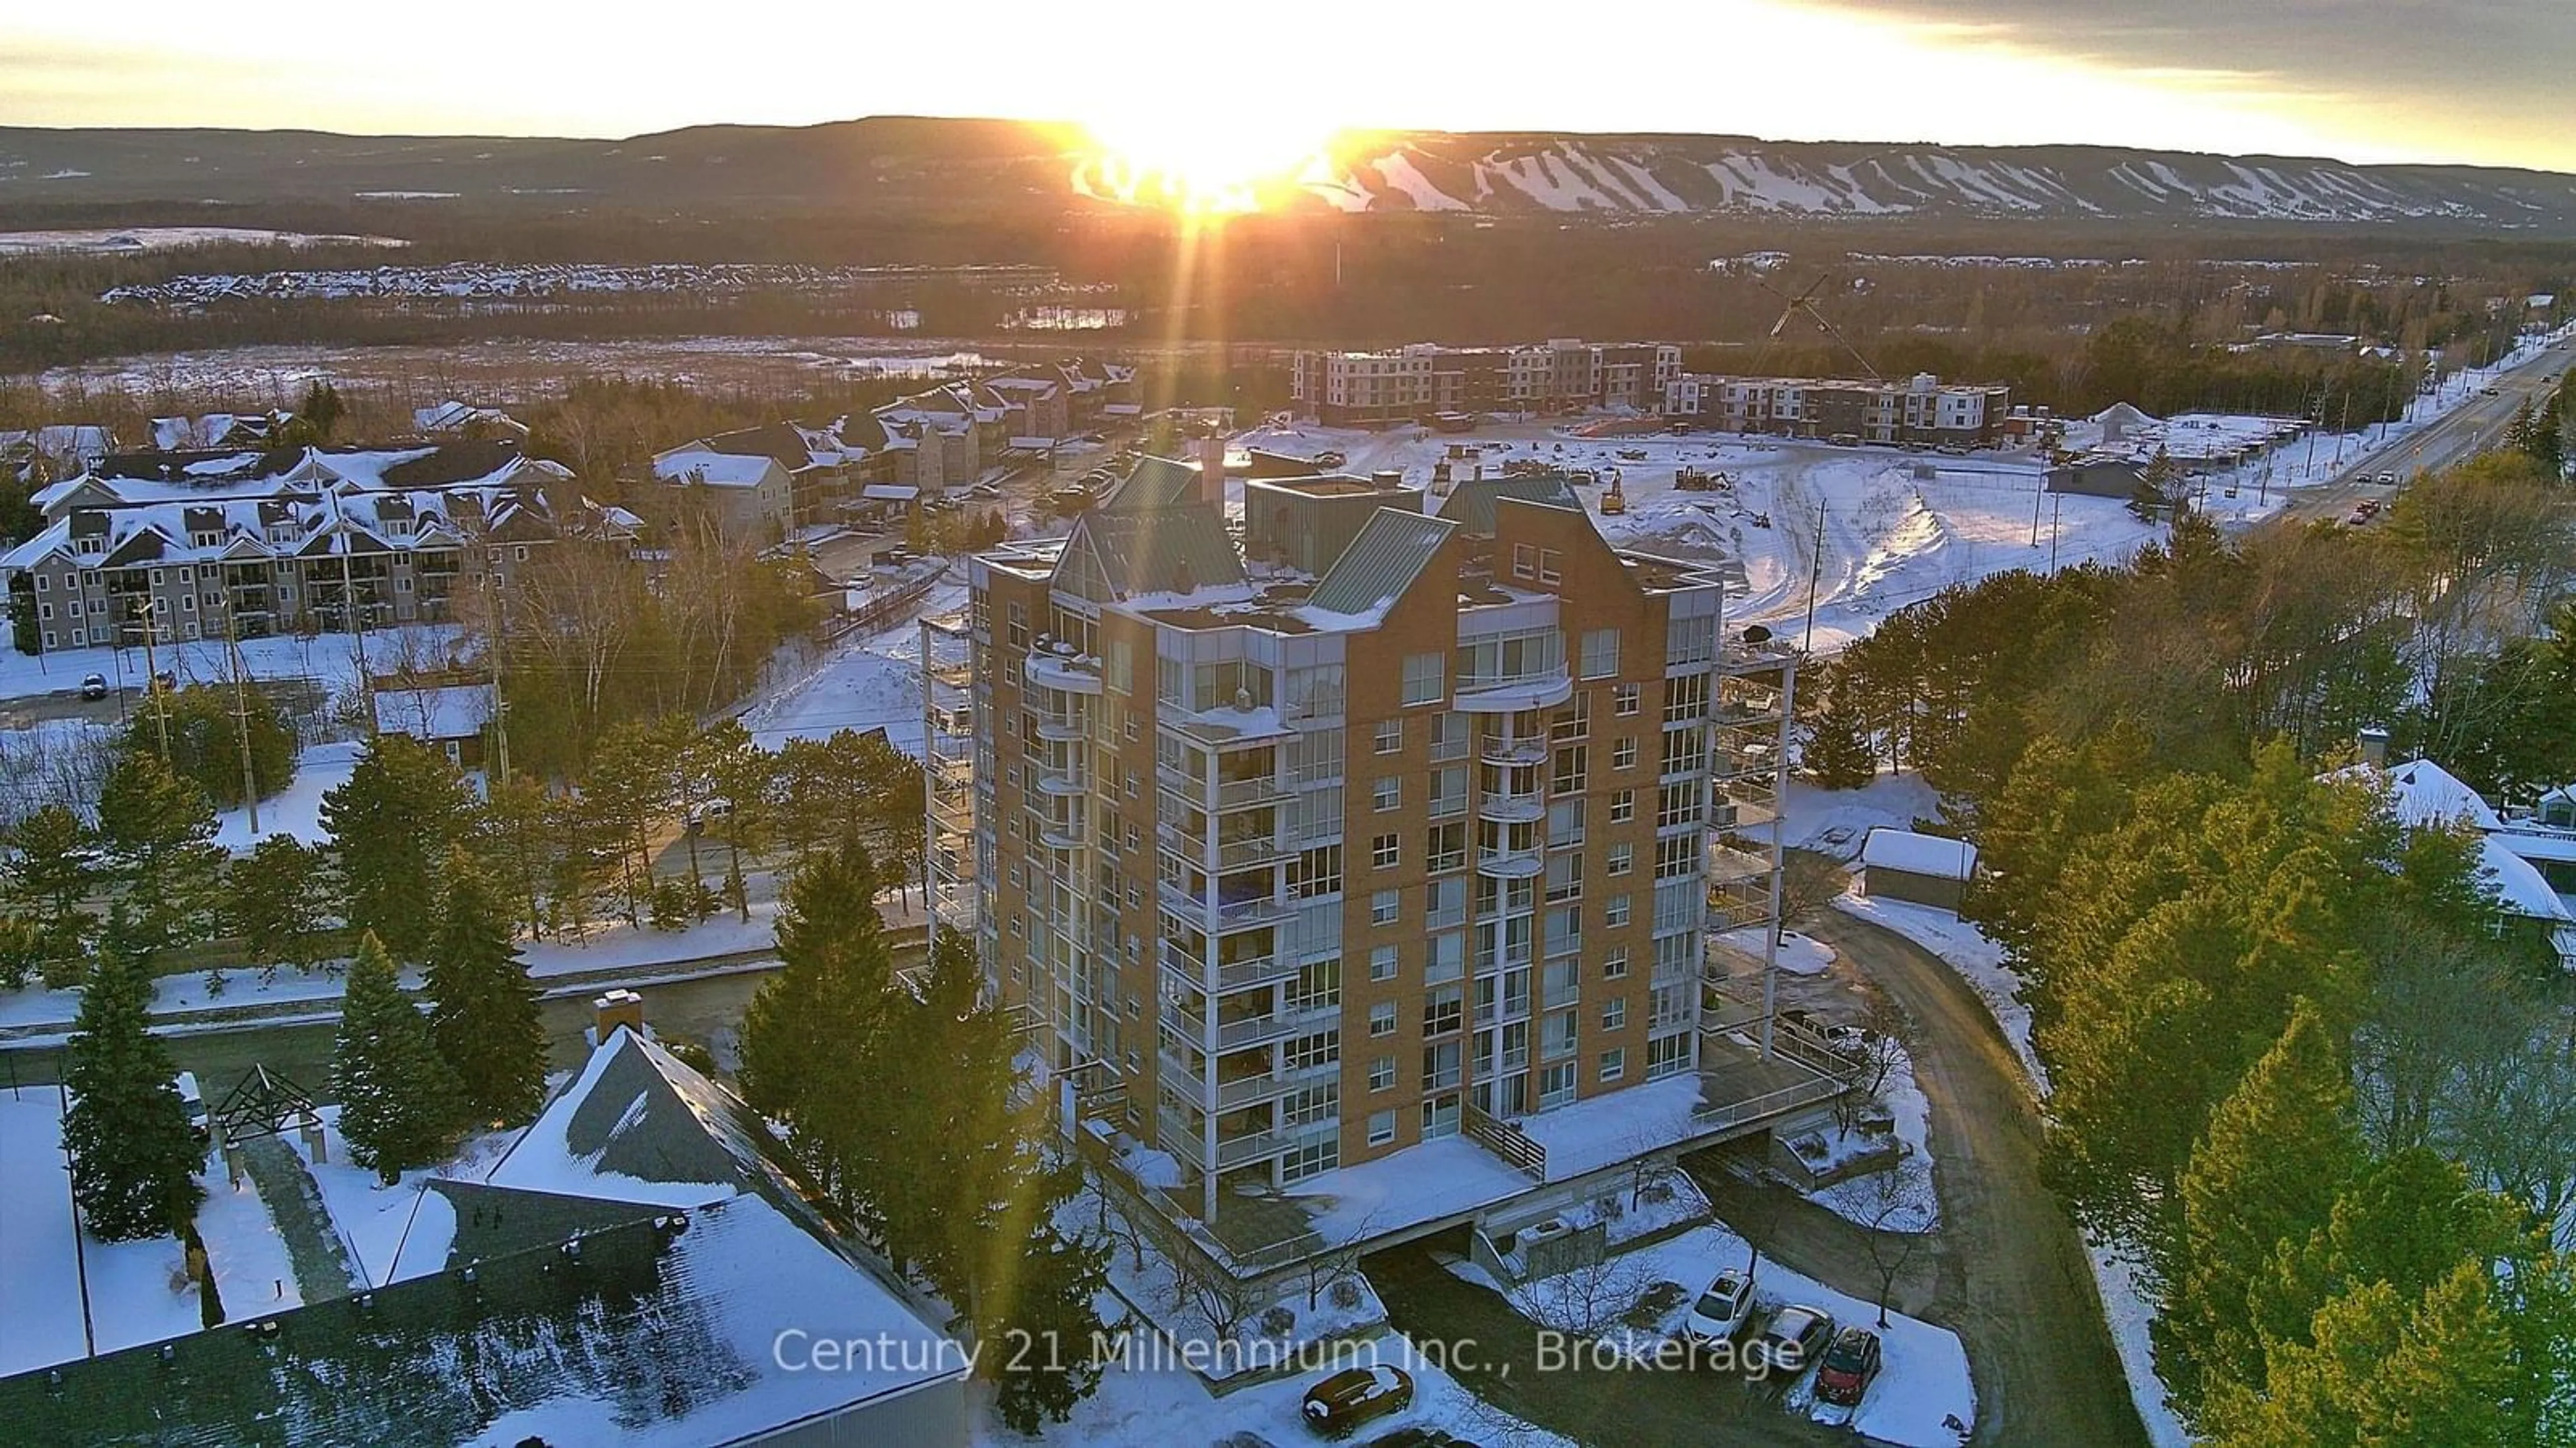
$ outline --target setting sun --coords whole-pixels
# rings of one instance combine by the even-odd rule
[[[1259,209],[1295,184],[1295,178],[1310,160],[1324,153],[1334,133],[1330,126],[1288,108],[1260,111],[1192,107],[1181,102],[1125,116],[1095,118],[1084,125],[1097,152],[1085,159],[1076,180],[1095,194],[1134,204],[1161,204],[1196,213],[1234,213]]]

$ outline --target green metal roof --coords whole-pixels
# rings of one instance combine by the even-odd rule
[[[1099,502],[1102,508],[1125,511],[1166,508],[1200,499],[1201,471],[1189,462],[1150,455],[1141,457],[1127,476],[1108,491]]]
[[[1583,506],[1567,478],[1557,473],[1460,480],[1443,503],[1437,516],[1457,522],[1471,535],[1491,537],[1496,531],[1496,508],[1501,499],[1508,498],[1577,509]]]
[[[1381,508],[1368,521],[1317,586],[1307,606],[1316,611],[1356,616],[1375,612],[1407,591],[1435,552],[1460,528],[1454,520],[1427,517],[1394,508]]]
[[[1080,576],[1094,566],[1115,599],[1246,583],[1242,560],[1216,509],[1202,502],[1137,511],[1093,511],[1083,515],[1067,548],[1068,559],[1087,548],[1090,560],[1075,571]],[[1079,588],[1088,584],[1086,576],[1066,579]]]

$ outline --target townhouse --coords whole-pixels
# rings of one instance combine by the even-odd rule
[[[1424,342],[1382,351],[1299,351],[1292,357],[1292,397],[1300,407],[1328,424],[1361,424],[1411,420],[1441,412],[1550,411],[1597,406],[1653,411],[1662,405],[1666,384],[1681,373],[1680,347],[1669,343],[1587,343],[1577,339],[1553,339],[1541,344],[1517,347],[1454,347]]]
[[[1920,373],[1902,382],[1746,377],[1697,373],[1671,376],[1659,388],[1663,414],[1723,431],[1815,438],[1848,438],[1871,444],[1986,445],[2001,435],[2010,406],[2010,387],[1998,384],[1945,384],[1934,374]]]

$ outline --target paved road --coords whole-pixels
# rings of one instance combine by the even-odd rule
[[[1712,1443],[1734,1448],[1852,1443],[1867,1440],[1843,1430],[1817,1425],[1760,1399],[1738,1379],[1709,1370],[1638,1368],[1540,1371],[1540,1328],[1514,1313],[1497,1294],[1452,1276],[1418,1242],[1367,1258],[1365,1273],[1387,1307],[1390,1324],[1420,1342],[1451,1345],[1453,1371],[1478,1397],[1509,1414],[1583,1444],[1611,1448],[1704,1448]]]
[[[286,1075],[319,1101],[333,1101],[329,1067],[337,1026],[325,1021],[164,1036],[176,1067],[196,1073],[211,1106],[256,1064]],[[662,1033],[710,1043],[720,1063],[730,1068],[743,1012],[765,972],[643,986],[646,1018]],[[552,1065],[562,1070],[578,1066],[588,1055],[582,1033],[591,1021],[587,997],[545,1001],[541,1007]],[[62,1050],[56,1046],[0,1050],[0,1090],[12,1084],[51,1083],[60,1077]]]
[[[2015,1054],[1974,992],[1938,958],[1897,934],[1831,910],[1806,927],[1877,984],[1910,1020],[1913,1068],[1930,1105],[1930,1146],[1943,1217],[1938,1250],[1943,1259],[1926,1315],[1960,1332],[1978,1397],[1977,1444],[2082,1444],[2089,1448],[2143,1448],[2147,1441],[2101,1313],[2098,1294],[2072,1223],[2040,1178],[2041,1127],[2037,1107]],[[1781,1257],[1804,1272],[1830,1264],[1804,1262],[1793,1248]]]
[[[2418,472],[2442,470],[2496,445],[2520,404],[2529,399],[2535,407],[2576,357],[2576,338],[2545,348],[2526,363],[2485,383],[2498,394],[2492,397],[2475,394],[2440,421],[2420,431],[2360,454],[2336,481],[2297,492],[2283,515],[2304,518],[2342,518],[2362,498],[2388,496],[2388,489],[2362,481],[2382,470],[2410,479]]]

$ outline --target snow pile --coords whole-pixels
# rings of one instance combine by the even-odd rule
[[[882,728],[890,744],[919,759],[925,751],[925,708],[920,671],[920,641],[917,621],[908,619],[865,636],[845,639],[831,648],[807,673],[761,692],[742,713],[741,720],[759,745],[775,751],[791,738],[823,739],[843,729],[863,733]],[[954,583],[935,588],[924,600],[919,614],[933,616],[963,608],[966,601],[965,584]]]
[[[1861,790],[1827,791],[1793,778],[1787,786],[1785,815],[1789,833],[1786,843],[1848,860],[1855,856],[1872,828],[1912,829],[1915,820],[1939,817],[1939,797],[1916,773],[1884,774]]]

